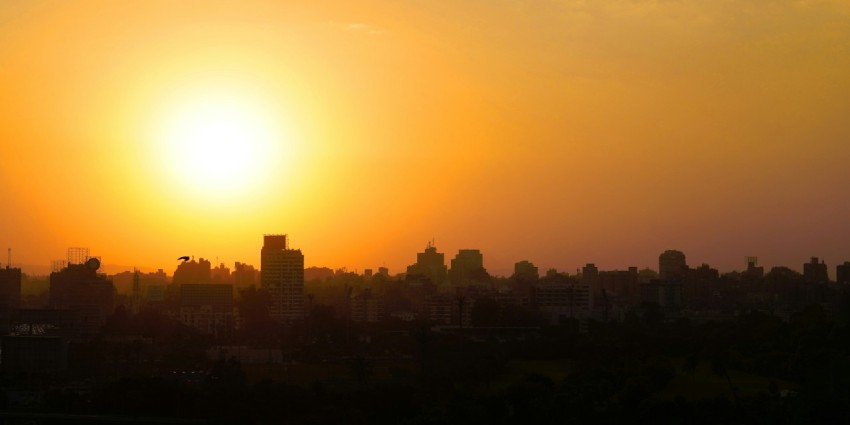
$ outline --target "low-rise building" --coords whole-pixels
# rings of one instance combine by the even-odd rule
[[[532,302],[535,308],[546,316],[551,324],[557,324],[567,319],[585,319],[591,317],[593,306],[593,294],[592,287],[589,283],[569,282],[543,282],[534,286],[532,294]]]
[[[178,319],[183,324],[194,328],[205,334],[225,335],[231,332],[235,327],[235,318],[233,300],[233,286],[228,284],[182,284],[180,288],[180,302]]]
[[[374,323],[383,320],[385,312],[383,300],[373,294],[369,287],[357,295],[351,298],[350,302],[351,320],[355,322],[365,322]]]

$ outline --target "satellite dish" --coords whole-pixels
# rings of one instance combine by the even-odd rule
[[[85,263],[86,267],[94,271],[98,270],[101,264],[100,260],[97,258],[92,257],[88,259]]]

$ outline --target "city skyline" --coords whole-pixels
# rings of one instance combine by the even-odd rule
[[[850,166],[850,2],[846,0],[357,0],[2,0],[0,15],[0,423],[370,424],[539,423],[850,423]]]
[[[73,245],[111,253],[106,264],[166,268],[172,257],[189,253],[259,264],[253,236],[281,227],[298,237],[307,265],[402,270],[432,237],[445,253],[472,247],[485,252],[493,270],[508,270],[513,262],[528,259],[543,268],[573,269],[591,261],[605,268],[652,265],[654,253],[673,248],[726,271],[742,267],[744,257],[757,254],[765,265],[794,264],[815,255],[834,265],[850,257],[850,200],[846,195],[850,99],[849,8],[841,1],[752,3],[738,0],[729,2],[473,2],[458,4],[375,1],[354,5],[327,0],[302,4],[227,1],[135,4],[127,2],[55,4],[11,1],[0,4],[0,144],[0,200],[0,248],[13,247],[15,264],[45,264]]]
[[[677,249],[666,249],[655,254],[655,262],[647,264],[634,264],[623,266],[609,266],[590,260],[570,268],[546,267],[528,259],[517,259],[507,267],[494,267],[485,259],[489,257],[478,249],[460,248],[453,254],[442,250],[429,240],[421,252],[413,253],[410,261],[407,265],[396,270],[388,268],[390,276],[410,274],[425,257],[425,264],[436,261],[436,257],[442,257],[443,276],[435,279],[439,281],[448,281],[452,273],[453,265],[461,258],[468,262],[468,255],[478,256],[478,260],[473,260],[473,264],[483,261],[483,268],[490,275],[497,277],[508,277],[514,274],[516,265],[520,263],[530,264],[537,268],[540,276],[551,270],[570,275],[580,275],[586,266],[591,266],[604,271],[625,271],[632,268],[640,270],[648,269],[660,274],[665,279],[663,262],[662,258],[669,255],[682,256],[680,260],[674,260],[673,264],[683,264],[692,270],[698,267],[709,266],[722,273],[745,272],[752,263],[768,271],[774,268],[788,268],[802,274],[811,263],[825,264],[828,278],[834,280],[838,278],[836,268],[845,266],[850,260],[844,259],[831,262],[821,257],[813,255],[792,263],[765,263],[759,256],[745,256],[738,267],[724,269],[716,264],[692,258],[688,253]],[[0,267],[9,267],[21,269],[23,273],[33,276],[45,276],[58,265],[81,264],[86,258],[97,258],[100,263],[101,255],[89,255],[89,248],[69,247],[66,252],[67,257],[53,259],[50,265],[28,265],[17,263],[7,264],[0,261]],[[104,263],[103,272],[109,275],[134,271],[149,272],[159,271],[174,274],[168,266],[130,266]],[[325,268],[330,270],[352,272],[360,274],[377,270],[386,266],[367,266],[362,268],[336,267],[320,264],[309,264],[304,261],[305,256],[300,249],[290,251],[297,252],[302,269],[320,269]],[[259,266],[263,263],[262,259],[255,264],[248,262],[236,260],[230,262],[219,259],[192,255],[190,263],[205,262],[208,267],[223,267],[229,271],[231,266]],[[289,234],[265,234],[264,238],[283,237],[283,241],[276,244],[289,247]],[[81,260],[72,261],[71,257],[77,251],[85,251],[85,257]],[[455,271],[463,274],[470,272],[463,263],[456,263],[460,271]],[[175,271],[180,269],[180,258],[173,262]],[[427,275],[432,272],[418,271]]]

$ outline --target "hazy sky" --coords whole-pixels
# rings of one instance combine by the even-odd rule
[[[784,264],[797,268],[813,254],[826,259],[834,278],[834,264],[850,259],[850,6],[847,1],[736,0],[642,1],[364,1],[258,2],[164,1],[43,2],[6,0],[0,8],[0,247],[12,247],[15,264],[45,264],[64,255],[68,246],[87,246],[107,264],[173,269],[180,254],[258,265],[263,233],[287,233],[310,265],[360,269],[384,265],[399,273],[432,238],[449,259],[461,248],[481,248],[488,268],[502,275],[519,259],[570,271],[590,261],[605,269],[656,266],[658,253],[670,248],[684,250],[691,265],[706,262],[722,270],[741,269],[746,255],[758,255],[765,266]]]

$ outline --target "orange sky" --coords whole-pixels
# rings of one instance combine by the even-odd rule
[[[87,246],[107,264],[173,269],[180,254],[258,264],[263,233],[289,233],[293,246],[303,249],[307,264],[360,269],[384,265],[399,273],[432,238],[449,259],[460,248],[481,248],[488,268],[503,275],[518,259],[570,271],[589,261],[605,269],[657,265],[657,254],[668,248],[684,250],[691,265],[707,262],[724,270],[741,269],[746,255],[758,255],[765,266],[784,264],[797,268],[813,254],[824,258],[831,267],[850,258],[850,7],[846,1],[481,1],[141,2],[131,1],[73,2],[1,1],[0,7],[0,246],[13,248],[14,264],[47,264],[71,246]],[[252,178],[220,180],[186,164],[204,163],[227,169],[203,149],[166,138],[172,117],[192,114],[205,103],[241,114],[269,129],[271,142],[240,170]],[[191,161],[180,158],[188,150],[199,155]],[[236,182],[224,190],[214,182]]]

